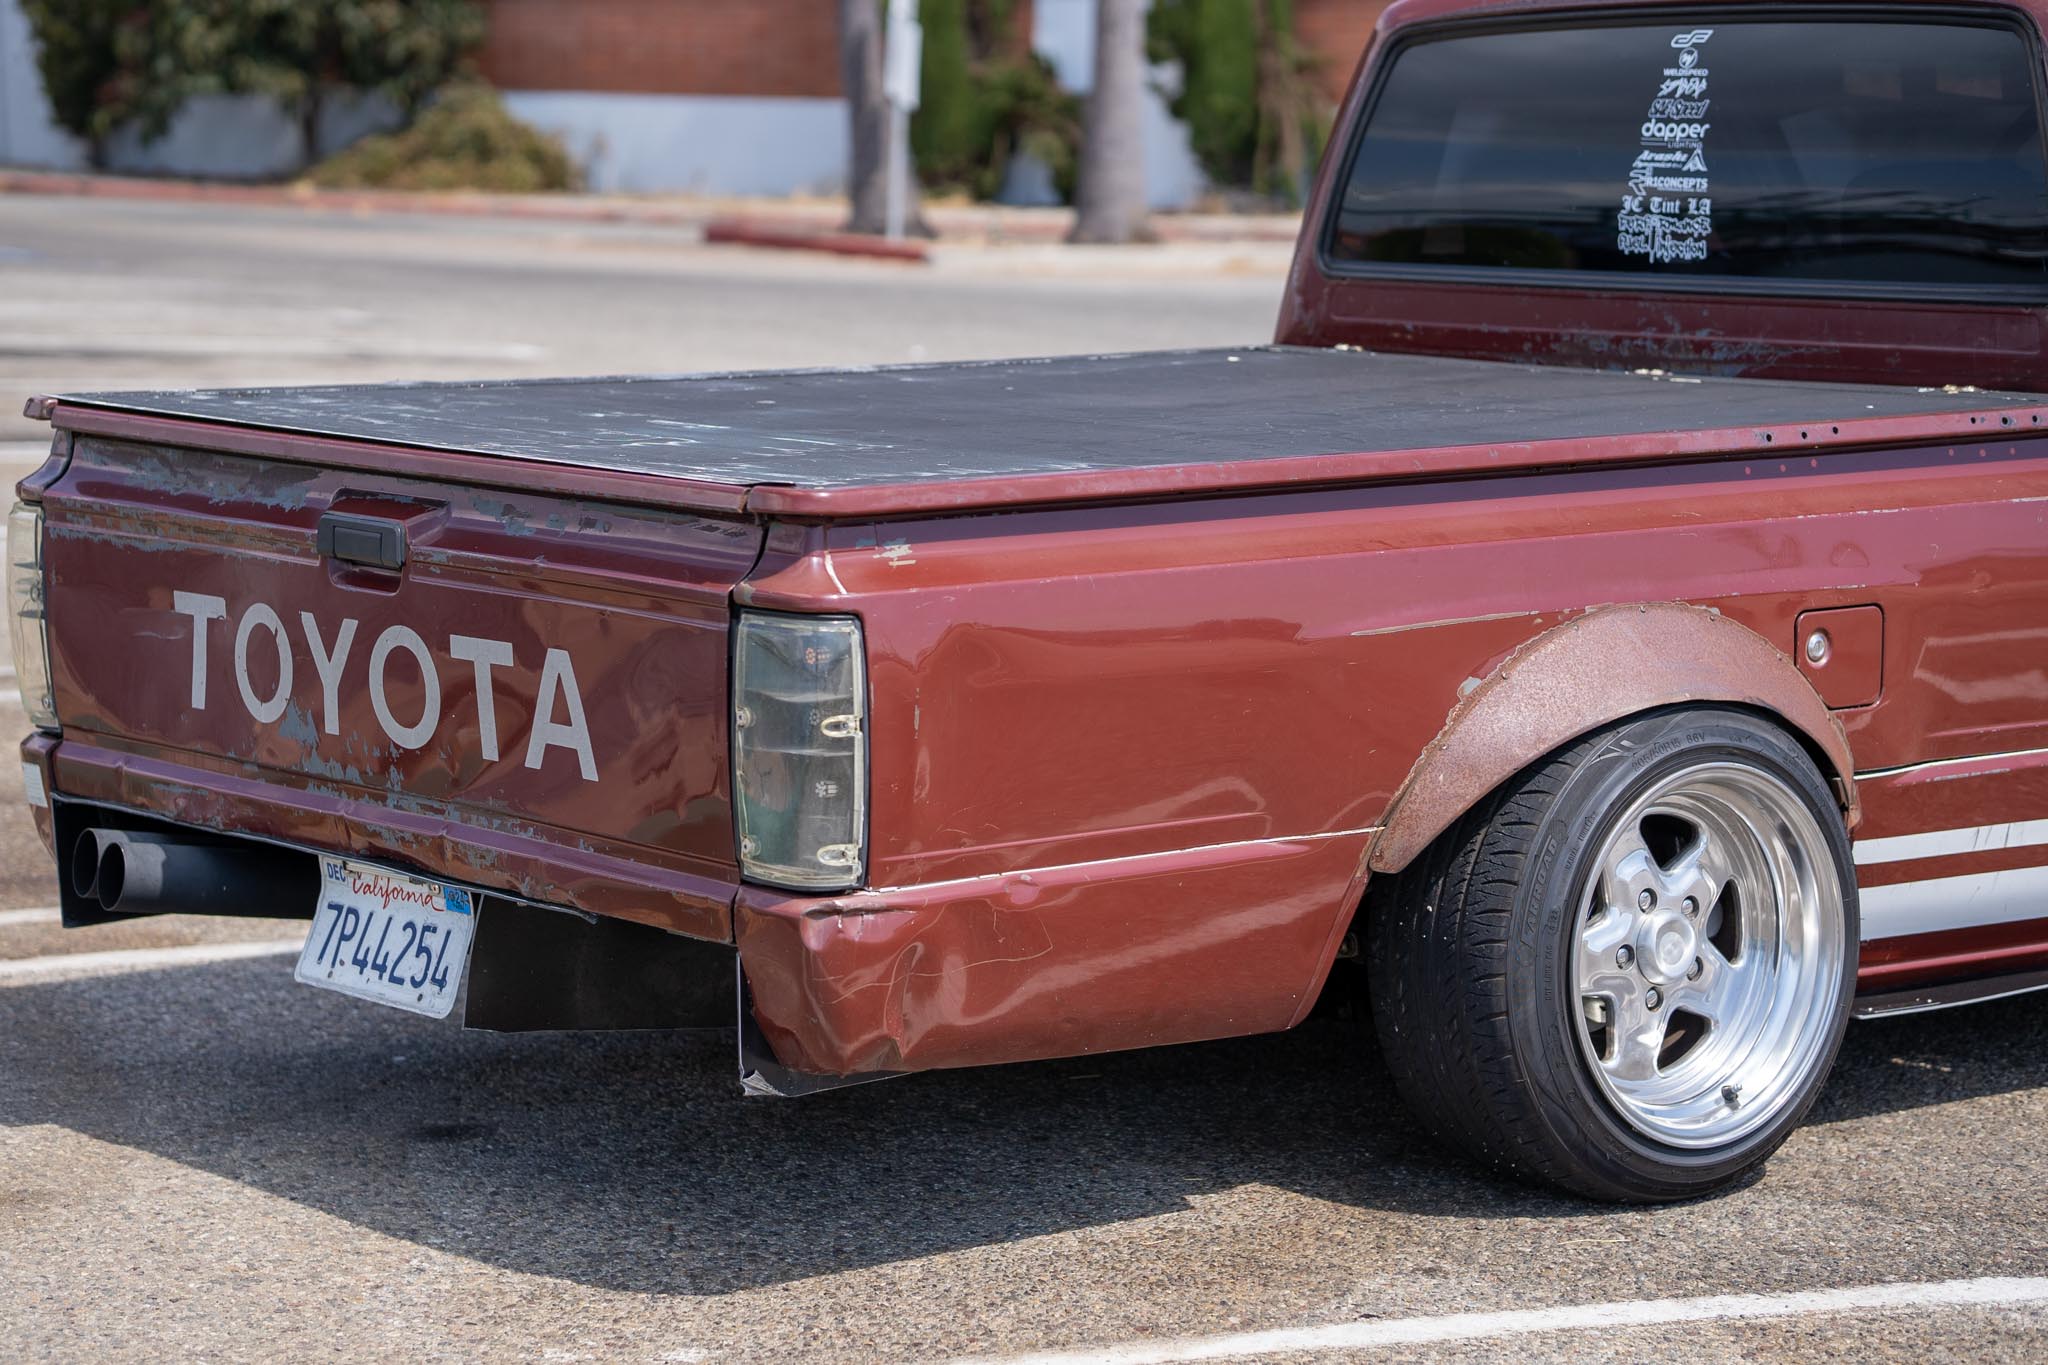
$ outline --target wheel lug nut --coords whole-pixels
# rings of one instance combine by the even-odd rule
[[[1660,1008],[1663,999],[1660,991],[1653,986],[1646,993],[1645,1002],[1648,1009],[1654,1011]]]
[[[1633,949],[1626,944],[1617,949],[1616,956],[1616,962],[1619,967],[1626,968],[1630,966],[1634,959]]]
[[[1697,980],[1702,976],[1704,968],[1703,960],[1696,957],[1687,974],[1688,980]]]
[[[1696,916],[1699,910],[1698,901],[1692,897],[1686,897],[1683,902],[1684,913],[1688,916]]]
[[[1656,899],[1653,891],[1646,889],[1639,893],[1638,904],[1640,909],[1647,910],[1654,906]]]

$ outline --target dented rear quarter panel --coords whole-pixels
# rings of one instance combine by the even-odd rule
[[[746,890],[736,918],[760,1019],[792,1064],[833,1072],[963,1064],[1244,1033],[1295,1023],[1313,1001],[1363,889],[1366,857],[1397,793],[1465,695],[1535,636],[1610,603],[1683,603],[1714,612],[1762,639],[1788,670],[1801,611],[1878,604],[1885,613],[1882,696],[1836,713],[1858,771],[2048,743],[2048,658],[2037,627],[2048,611],[2048,440],[2032,436],[1990,444],[1820,450],[1177,502],[777,529],[742,602],[859,614],[871,659],[872,889],[825,900]],[[1627,651],[1609,651],[1585,685],[1630,695]]]

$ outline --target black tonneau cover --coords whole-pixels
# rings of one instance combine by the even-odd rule
[[[1946,413],[2043,402],[2039,396],[1615,372],[1349,350],[1249,348],[875,368],[715,375],[107,393],[61,397],[65,404],[741,486],[776,485],[819,490],[1583,438]]]

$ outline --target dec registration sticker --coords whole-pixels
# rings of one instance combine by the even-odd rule
[[[472,938],[475,915],[471,896],[467,890],[324,856],[320,901],[294,976],[299,982],[437,1018],[447,1018],[455,1003]]]

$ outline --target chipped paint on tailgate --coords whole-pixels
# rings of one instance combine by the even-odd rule
[[[265,785],[304,804],[303,835],[331,848],[360,849],[363,833],[343,837],[334,812],[349,810],[362,831],[385,830],[390,850],[444,876],[576,905],[591,877],[630,882],[644,860],[642,903],[604,892],[605,908],[708,937],[728,937],[724,906],[736,877],[730,836],[726,662],[730,588],[755,560],[761,531],[749,523],[168,448],[82,437],[65,476],[44,494],[53,665],[65,741],[58,758],[60,789],[206,825],[292,824],[264,804]],[[340,511],[406,530],[410,556],[396,573],[322,557],[314,545],[321,516]]]

